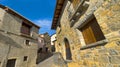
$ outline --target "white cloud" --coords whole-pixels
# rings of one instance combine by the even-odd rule
[[[34,21],[35,23],[36,24],[43,28],[50,28],[51,26],[52,21],[47,19],[41,19],[43,20],[39,19],[41,20],[36,20]]]
[[[41,35],[42,34],[46,32],[48,32],[51,36],[54,32],[55,34],[55,30],[51,30],[51,27],[52,21],[48,19],[40,19],[32,21],[39,26],[41,27],[40,30]]]

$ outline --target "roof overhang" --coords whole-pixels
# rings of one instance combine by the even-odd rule
[[[7,12],[20,18],[24,21],[23,22],[25,21],[34,26],[38,28],[39,28],[41,27],[35,24],[31,21],[27,19],[23,16],[18,13],[10,8],[2,5],[0,5],[0,9],[1,8]]]
[[[63,5],[65,1],[66,0],[57,0],[56,6],[53,19],[51,29],[56,29],[59,17],[60,17],[63,6]]]

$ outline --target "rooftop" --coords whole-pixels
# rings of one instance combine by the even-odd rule
[[[4,6],[0,4],[0,8],[4,9],[6,12],[7,12],[20,18],[24,20],[22,21],[26,21],[30,24],[36,26],[34,27],[41,28],[39,26],[35,24],[31,21],[27,19],[23,16],[18,13],[10,8],[6,6]]]

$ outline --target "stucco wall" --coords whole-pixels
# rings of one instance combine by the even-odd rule
[[[3,21],[0,21],[0,31],[1,29],[0,34],[0,60],[1,64],[0,64],[1,66],[0,67],[6,67],[7,60],[10,59],[16,59],[16,62],[15,67],[36,67],[36,63],[37,51],[38,47],[37,45],[38,27],[37,29],[34,25],[31,30],[32,32],[33,30],[34,36],[30,38],[22,36],[21,35],[21,28],[22,22],[23,20],[13,15],[6,12],[0,8],[0,12],[1,14],[0,19]],[[29,46],[25,44],[25,40],[30,40],[30,44]],[[24,56],[28,56],[27,61],[23,61],[24,57]]]

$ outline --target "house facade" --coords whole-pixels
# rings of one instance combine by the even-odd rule
[[[34,24],[29,20],[25,18],[13,10],[5,6],[1,5],[0,6],[0,67],[36,67],[37,50],[38,49],[37,40],[38,36],[38,32],[40,27]]]
[[[57,52],[59,50],[56,50],[58,45],[57,44],[56,38],[56,34],[53,34],[51,37],[51,43],[52,49],[51,47],[52,51],[53,52]],[[56,48],[56,49],[55,50],[55,48]]]
[[[57,2],[54,15],[51,29],[55,29],[56,31],[58,48],[60,48],[59,51],[62,54],[64,59],[66,60],[70,60],[72,61],[71,64],[67,64],[70,65],[72,67],[72,62],[74,67],[86,66],[87,67],[109,67],[111,66],[116,67],[114,66],[119,67],[120,58],[119,54],[120,55],[119,51],[120,49],[120,19],[119,21],[120,15],[120,1],[118,0],[57,0]],[[77,66],[74,65],[76,64]]]
[[[44,39],[44,35],[40,34],[38,38],[38,49],[41,48],[43,48],[45,45]]]
[[[38,41],[38,49],[37,58],[37,62],[36,63],[38,64],[51,56],[52,56],[52,54],[51,50],[52,52],[51,47],[51,43],[50,39],[51,41],[49,34],[47,33],[43,33],[45,34],[39,34]]]
[[[43,34],[44,36],[45,46],[47,51],[50,52],[51,52],[51,37],[50,36],[47,32]]]
[[[43,33],[45,34],[39,34],[38,41],[38,50],[39,48],[38,52],[42,52],[40,51],[45,52],[50,52],[51,50],[51,41],[50,37],[48,33]]]

